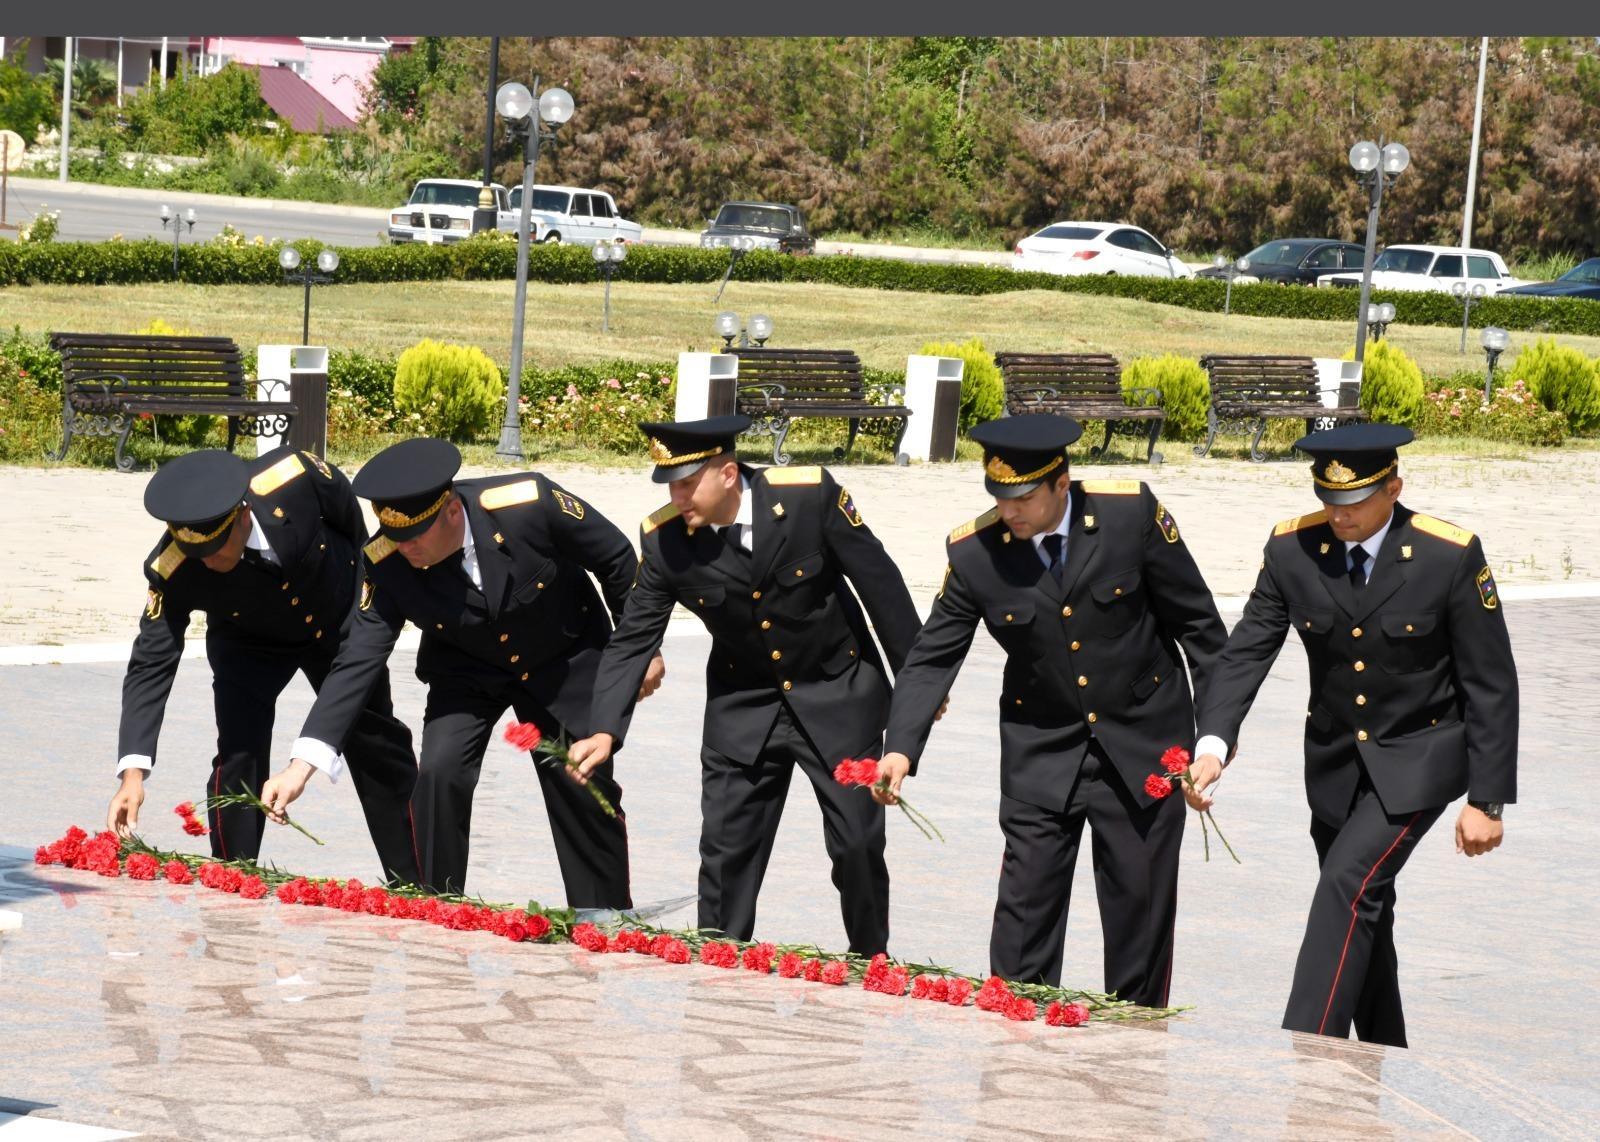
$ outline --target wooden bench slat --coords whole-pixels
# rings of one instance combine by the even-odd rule
[[[1305,419],[1309,427],[1317,419],[1330,416],[1344,420],[1366,420],[1368,415],[1360,409],[1330,409],[1322,404],[1319,375],[1314,361],[1309,357],[1211,354],[1200,359],[1210,381],[1211,398],[1207,409],[1207,437],[1195,450],[1197,455],[1207,455],[1218,433],[1239,424],[1244,432],[1254,431],[1249,450],[1253,461],[1265,460],[1259,443],[1270,419]]]
[[[999,350],[993,357],[1001,371],[1007,412],[1012,415],[1034,412],[1052,412],[1106,423],[1103,443],[1091,450],[1091,456],[1103,456],[1118,425],[1145,422],[1138,430],[1147,436],[1147,462],[1161,462],[1155,446],[1165,421],[1165,411],[1157,405],[1128,405],[1123,396],[1120,364],[1114,355],[1099,353],[1032,353]]]
[[[760,347],[733,350],[739,362],[735,407],[752,417],[774,436],[774,463],[785,464],[789,458],[782,448],[791,420],[800,417],[842,417],[849,421],[849,436],[845,449],[835,449],[835,456],[842,459],[852,449],[862,420],[898,420],[899,426],[893,446],[897,460],[911,412],[906,406],[873,404],[858,355],[849,350],[787,349]],[[760,387],[765,385],[782,385],[782,393]]]

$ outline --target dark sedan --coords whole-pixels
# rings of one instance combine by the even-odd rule
[[[1236,280],[1256,279],[1265,283],[1316,285],[1319,277],[1330,273],[1362,269],[1365,249],[1360,245],[1327,239],[1290,238],[1270,241],[1247,253],[1248,269],[1239,274]],[[1225,269],[1209,267],[1196,272],[1197,277],[1221,280],[1226,277]]]
[[[1600,256],[1586,260],[1553,281],[1519,286],[1501,291],[1499,296],[1567,297],[1600,300]]]
[[[792,254],[809,254],[814,252],[815,240],[808,231],[804,214],[793,205],[753,202],[731,202],[722,205],[717,215],[699,238],[702,248],[728,248],[765,249]]]

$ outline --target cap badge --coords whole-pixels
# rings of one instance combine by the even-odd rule
[[[1356,472],[1335,459],[1329,461],[1324,470],[1324,478],[1331,484],[1337,485],[1350,483],[1356,478]]]

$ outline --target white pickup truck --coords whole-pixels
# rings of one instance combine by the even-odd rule
[[[394,209],[389,215],[388,238],[394,245],[415,242],[446,244],[461,241],[471,236],[473,217],[478,205],[481,182],[461,179],[424,179],[416,183],[407,204]],[[506,187],[492,183],[499,229],[514,228],[514,221],[508,221],[509,204]]]
[[[1371,287],[1375,290],[1393,290],[1419,292],[1450,292],[1459,281],[1469,287],[1482,285],[1490,295],[1524,283],[1513,277],[1498,254],[1482,249],[1418,244],[1389,246],[1373,262]],[[1363,274],[1356,272],[1321,275],[1316,283],[1322,287],[1359,288]]]
[[[595,189],[565,186],[535,185],[532,189],[530,208],[531,241],[591,245],[601,242],[639,242],[643,233],[640,224],[622,218],[611,195]],[[520,218],[522,188],[518,185],[509,191],[507,211],[500,216],[499,226],[501,230],[516,234]]]

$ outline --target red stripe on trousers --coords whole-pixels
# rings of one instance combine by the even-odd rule
[[[1318,1035],[1323,1034],[1342,973],[1349,946],[1358,919],[1357,910],[1359,901],[1372,877],[1403,840],[1420,815],[1418,812],[1407,824],[1385,852],[1369,870],[1350,905],[1351,920],[1325,1009],[1324,1015],[1318,1029]]]

